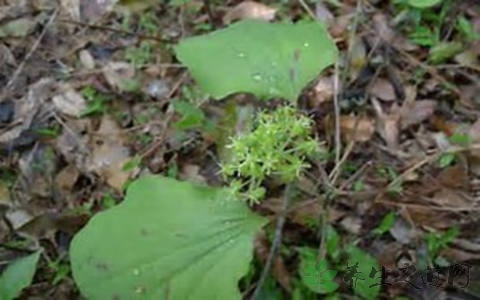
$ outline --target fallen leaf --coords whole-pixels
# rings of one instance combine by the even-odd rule
[[[351,116],[350,115],[346,116],[340,116],[340,128],[342,135],[345,140],[349,142],[353,141],[360,142],[364,142],[369,141],[372,137],[375,131],[375,126],[374,121],[366,117]]]
[[[131,64],[124,62],[109,62],[103,69],[103,73],[106,80],[112,87],[120,91],[125,91],[127,84],[133,81],[136,74],[135,67]]]
[[[90,70],[95,68],[95,61],[93,57],[88,50],[81,50],[79,53],[79,59],[82,64],[85,68],[86,69]]]
[[[81,21],[80,8],[80,2],[85,2],[87,1],[75,0],[61,0],[60,3],[62,9],[72,20],[77,21]]]
[[[355,38],[349,48],[348,54],[349,64],[349,71],[351,72],[350,76],[352,81],[357,78],[361,71],[365,66],[367,62],[367,52],[365,44],[361,38]]]
[[[31,33],[36,25],[36,21],[30,17],[25,17],[8,22],[0,26],[0,38],[11,37],[24,37]]]
[[[55,183],[57,188],[64,191],[71,191],[77,181],[80,174],[78,170],[73,164],[69,164],[58,173],[55,178]]]
[[[455,59],[456,63],[457,61],[460,65],[465,66],[478,66],[479,64],[478,55],[472,51],[470,50],[466,50],[468,51],[465,51],[456,55],[454,59]]]
[[[416,101],[411,104],[404,102],[406,103],[402,106],[401,121],[401,128],[404,129],[409,127],[413,125],[419,124],[424,121],[430,118],[434,113],[437,106],[437,101],[431,100],[419,100],[421,101]]]
[[[268,21],[272,20],[275,16],[277,10],[276,8],[272,8],[264,4],[258,2],[252,1],[244,1],[231,9],[224,17],[224,23],[228,24],[229,23],[236,20],[251,19],[258,19]]]
[[[127,162],[131,160],[129,148],[125,146],[126,144],[126,137],[124,136],[122,131],[113,119],[107,115],[104,115],[99,129],[95,132],[95,136],[92,140],[91,146],[92,152],[90,169],[103,178],[107,184],[119,192],[122,192],[125,184],[129,178],[132,171],[125,171],[123,167]]]
[[[51,146],[38,143],[30,151],[23,153],[18,163],[21,174],[21,178],[25,188],[30,195],[34,197],[40,197],[47,198],[52,196],[53,179],[58,168],[59,158]]]
[[[368,91],[370,94],[382,100],[387,101],[393,101],[397,98],[396,97],[395,91],[392,85],[388,80],[382,78],[378,78],[369,86]]]
[[[179,179],[193,182],[198,184],[205,185],[207,182],[205,178],[200,174],[200,170],[201,170],[200,166],[191,164],[187,164],[183,166],[182,167],[179,174]]]
[[[114,7],[118,0],[85,0],[80,2],[80,15],[83,21],[92,22],[97,21],[101,17],[107,13],[113,10]]]
[[[397,150],[399,143],[399,136],[400,132],[399,128],[399,124],[401,116],[401,110],[395,103],[392,107],[390,113],[385,113],[380,103],[376,99],[372,98],[372,103],[375,110],[377,116],[376,129],[379,134],[384,140],[386,143],[388,148],[392,150]]]
[[[74,90],[72,87],[66,84],[60,87],[61,93],[53,97],[52,100],[54,104],[58,111],[66,115],[75,117],[79,117],[86,110],[87,106],[86,101],[82,95]]]
[[[331,101],[334,94],[334,78],[332,77],[322,77],[317,83],[313,89],[314,96],[311,102],[315,103],[311,103],[312,107],[317,107],[321,104],[328,101]]]

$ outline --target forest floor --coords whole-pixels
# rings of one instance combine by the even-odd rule
[[[0,225],[0,268],[42,246],[44,250],[32,283],[23,293],[20,299],[72,299],[81,298],[71,275],[68,252],[71,239],[94,215],[121,202],[128,182],[145,174],[161,174],[182,180],[219,187],[226,184],[219,172],[219,151],[228,141],[225,135],[244,125],[246,115],[260,109],[273,109],[281,100],[268,103],[248,94],[236,94],[216,101],[204,94],[175,55],[172,47],[185,37],[204,34],[242,19],[257,18],[275,22],[316,18],[326,25],[339,50],[339,63],[325,71],[302,92],[296,107],[315,122],[315,136],[322,141],[328,155],[302,175],[297,188],[301,191],[285,214],[281,245],[261,294],[262,299],[315,299],[320,296],[302,282],[300,261],[315,260],[314,252],[335,259],[338,250],[354,244],[390,272],[378,298],[392,299],[480,299],[480,19],[480,2],[444,0],[432,7],[421,9],[410,6],[408,0],[377,1],[373,0],[275,1],[249,2],[235,1],[107,1],[55,0],[0,0]],[[250,208],[272,221],[256,239],[252,274],[241,285],[246,299],[263,270],[273,240],[277,217],[283,216],[282,187],[266,181],[266,199]],[[361,256],[340,268],[336,297],[350,299],[355,293],[344,276],[353,263],[368,264]],[[429,267],[435,269],[438,286],[425,278]],[[456,277],[448,272],[460,272]]]

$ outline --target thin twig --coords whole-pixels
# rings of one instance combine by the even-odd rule
[[[275,232],[271,247],[264,267],[254,292],[250,300],[255,300],[257,299],[268,276],[274,260],[277,250],[281,243],[282,239],[282,233],[286,218],[286,212],[287,212],[290,200],[291,185],[289,183],[286,187],[285,192],[282,211],[277,220]]]
[[[37,49],[39,46],[48,29],[51,25],[57,16],[59,12],[59,8],[57,8],[52,14],[43,29],[40,35],[35,42],[28,53],[26,55],[23,60],[17,68],[11,78],[7,84],[5,88],[7,90],[11,87],[23,70],[25,66],[26,63]]]
[[[340,162],[341,148],[340,115],[340,109],[338,96],[339,92],[339,72],[338,63],[335,64],[334,87],[334,102],[335,124],[335,159],[336,167]]]
[[[309,15],[313,20],[316,20],[316,16],[315,15],[308,5],[306,4],[304,0],[299,0],[300,5],[303,7],[303,8]]]

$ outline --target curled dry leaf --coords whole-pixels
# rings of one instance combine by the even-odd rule
[[[53,103],[57,109],[57,110],[66,115],[75,117],[79,117],[87,108],[86,101],[82,95],[74,90],[71,86],[67,85],[63,85],[61,88],[61,93],[57,95],[52,98]]]
[[[224,17],[224,23],[229,23],[236,20],[251,19],[258,19],[268,21],[272,20],[275,16],[277,9],[273,8],[261,3],[253,1],[244,1],[231,9]]]
[[[392,107],[390,113],[385,113],[380,103],[376,99],[372,98],[372,103],[377,116],[376,129],[379,134],[384,140],[386,143],[388,148],[392,150],[397,150],[399,143],[399,135],[400,131],[399,128],[399,124],[401,117],[401,110],[395,103]]]
[[[367,117],[349,116],[340,116],[340,128],[343,138],[348,142],[364,142],[369,141],[372,137],[375,131],[375,125],[373,120]]]
[[[381,78],[376,78],[373,83],[369,86],[368,91],[370,94],[382,100],[387,101],[394,101],[396,98],[395,91],[392,85],[388,80]]]

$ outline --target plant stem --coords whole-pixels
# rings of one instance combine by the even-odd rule
[[[274,260],[276,253],[277,249],[281,244],[283,228],[285,223],[287,211],[289,206],[291,189],[292,185],[291,184],[287,184],[285,191],[284,199],[283,204],[282,211],[277,220],[275,232],[271,247],[263,270],[254,292],[250,300],[255,300],[257,299],[268,276]]]

